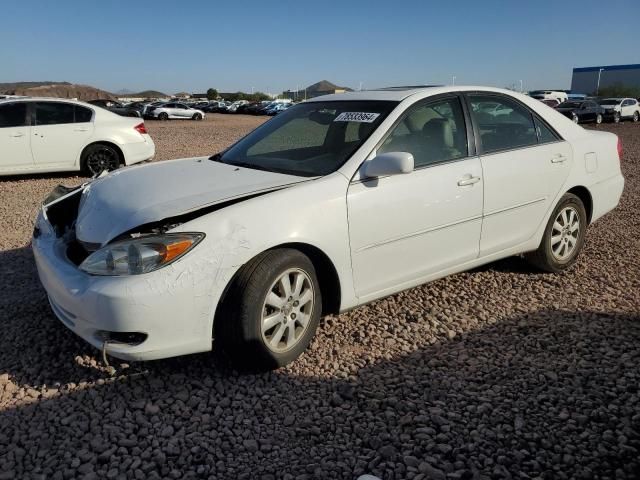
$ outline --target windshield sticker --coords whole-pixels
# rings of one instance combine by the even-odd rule
[[[379,113],[353,112],[343,112],[334,119],[334,122],[351,122],[368,123],[372,123],[379,117]]]

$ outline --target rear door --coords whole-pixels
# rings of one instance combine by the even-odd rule
[[[492,254],[523,243],[532,237],[555,200],[569,173],[572,161],[572,150],[569,144],[561,139],[553,130],[527,107],[514,99],[503,95],[479,93],[467,95],[469,108],[472,115],[482,166],[484,181],[484,209],[480,247],[480,256]],[[500,102],[510,110],[508,114],[497,117],[487,113],[483,105],[489,102]]]
[[[0,172],[6,171],[6,172],[33,168],[34,164],[30,146],[30,124],[27,114],[27,102],[13,102],[0,104]]]
[[[79,158],[82,150],[93,133],[93,111],[86,107],[72,103],[39,101],[35,102],[32,115],[31,148],[37,169],[46,168],[67,168],[74,169],[79,168]]]

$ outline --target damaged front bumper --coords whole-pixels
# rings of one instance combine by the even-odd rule
[[[154,272],[141,275],[112,277],[89,275],[82,271],[68,257],[69,242],[68,237],[58,234],[41,210],[37,220],[32,246],[40,280],[47,293],[52,310],[63,324],[96,348],[105,350],[107,354],[128,361],[157,359],[211,350],[211,328],[217,300],[211,290],[212,286],[203,275],[202,269],[196,269],[187,258]]]

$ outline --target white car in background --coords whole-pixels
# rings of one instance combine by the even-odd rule
[[[155,145],[140,118],[123,117],[99,107],[78,101],[53,98],[24,97],[0,100],[0,175],[79,170],[88,175],[95,176],[106,170],[113,170],[124,165],[129,165],[151,159],[155,153]]]
[[[337,94],[310,99],[274,117],[223,152],[212,156],[161,162],[109,174],[44,205],[37,220],[32,244],[39,275],[56,316],[70,329],[111,356],[133,360],[153,359],[211,350],[214,339],[237,364],[254,369],[275,368],[292,361],[306,349],[323,314],[341,312],[432,280],[513,255],[524,254],[535,266],[550,272],[563,272],[575,262],[584,243],[588,225],[617,206],[625,183],[620,170],[621,143],[613,133],[586,130],[537,100],[505,90],[476,87],[409,87]]]
[[[160,120],[179,119],[190,119],[198,121],[204,119],[205,113],[201,110],[193,108],[183,103],[177,102],[167,102],[156,105],[151,105],[146,107],[144,111],[144,117],[153,118]]]
[[[618,123],[622,120],[626,119],[630,119],[634,122],[638,122],[640,119],[640,106],[635,98],[606,98],[598,102],[604,109],[604,116],[605,120],[613,121],[613,122]]]

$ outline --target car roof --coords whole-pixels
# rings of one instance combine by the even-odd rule
[[[451,93],[469,91],[477,91],[491,93],[499,93],[512,95],[516,92],[498,88],[478,86],[459,86],[411,86],[389,87],[367,90],[330,94],[321,96],[306,100],[307,102],[330,101],[395,101],[400,102],[412,96],[418,96],[423,97],[446,93]]]
[[[87,106],[95,106],[86,102],[75,99],[62,98],[56,97],[20,97],[18,98],[12,98],[0,99],[0,104],[15,102],[27,102],[40,101],[55,102],[72,103]]]

